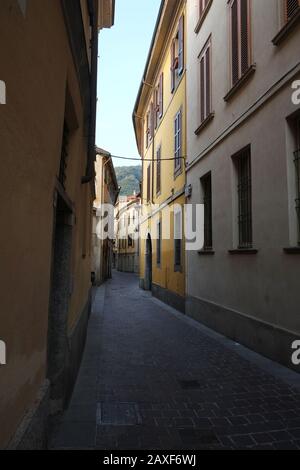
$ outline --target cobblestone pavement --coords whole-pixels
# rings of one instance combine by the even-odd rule
[[[300,449],[300,375],[289,371],[202,327],[198,323],[172,311],[143,291],[139,290],[136,276],[114,272],[113,279],[97,290],[89,327],[87,344],[78,379],[69,408],[64,415],[59,429],[52,443],[52,448],[83,448],[115,450],[158,449],[176,450],[195,449]]]

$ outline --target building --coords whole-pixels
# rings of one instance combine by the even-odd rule
[[[119,271],[135,273],[139,273],[139,262],[140,240],[140,223],[141,201],[140,194],[134,194],[131,196],[121,196],[119,197],[115,207],[115,231],[116,235],[115,240],[115,265],[118,270]]]
[[[94,173],[98,30],[113,25],[114,2],[110,0],[89,1],[79,0],[5,0],[0,2],[0,32],[1,80],[6,84],[6,104],[0,106],[1,171],[1,213],[0,254],[1,258],[0,279],[1,290],[0,329],[1,340],[6,346],[6,364],[0,366],[0,448],[34,449],[46,447],[47,416],[62,409],[70,396],[80,362],[85,339],[90,307],[90,288],[92,203],[94,198]]]
[[[142,158],[142,202],[140,276],[140,284],[143,289],[151,290],[154,295],[182,311],[184,311],[185,275],[184,241],[181,236],[183,231],[183,208],[185,201],[185,185],[186,123],[186,69],[185,65],[186,51],[185,31],[186,33],[185,1],[166,0],[162,1],[148,57],[133,113],[133,119],[139,153]]]
[[[300,1],[270,0],[193,1],[187,0],[187,62],[188,66],[187,91],[187,184],[191,185],[192,193],[188,203],[205,205],[205,237],[203,251],[187,251],[187,290],[186,313],[194,318],[252,349],[286,365],[298,369],[291,362],[292,342],[300,336],[299,296],[300,254],[299,217],[299,193],[300,103],[291,98],[300,75],[299,49],[300,39]]]
[[[95,171],[96,175],[95,180],[95,188],[96,198],[93,207],[93,239],[92,244],[93,248],[92,271],[94,277],[93,282],[95,285],[99,285],[103,282],[111,277],[113,257],[114,239],[114,228],[113,223],[114,211],[114,207],[118,197],[119,189],[112,159],[110,153],[100,148],[96,148],[96,154]],[[103,205],[110,207],[111,225],[107,224],[107,218],[106,209]],[[111,234],[108,232],[111,227]]]

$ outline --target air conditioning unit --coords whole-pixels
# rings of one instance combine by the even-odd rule
[[[192,185],[190,184],[188,185],[186,185],[185,190],[185,196],[186,198],[190,198],[192,195]]]

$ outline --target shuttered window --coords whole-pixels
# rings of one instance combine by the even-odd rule
[[[155,103],[154,104],[154,124],[155,130],[157,127],[160,119],[162,118],[163,114],[163,73],[161,73],[157,87],[155,89],[154,95],[154,99]]]
[[[151,102],[150,107],[150,137],[149,135],[150,141],[151,141],[153,137],[154,133],[154,106],[153,102]]]
[[[150,111],[148,111],[146,117],[146,145],[147,149],[149,147],[150,139]]]
[[[250,65],[250,50],[249,11],[249,0],[232,0],[230,4],[231,32],[231,62],[232,84],[233,85],[241,78],[248,69]]]
[[[182,145],[182,112],[181,110],[176,114],[174,122],[174,147],[175,167],[175,172],[181,169]]]
[[[178,34],[178,72],[179,76],[183,71],[184,67],[184,17],[182,16],[179,21]]]
[[[179,83],[179,78],[182,74],[184,69],[184,16],[182,16],[179,21],[178,28],[176,35],[172,42],[171,47],[171,92],[173,93],[175,89],[177,83]]]
[[[160,146],[157,150],[156,170],[156,189],[157,195],[161,190],[161,148]]]
[[[164,82],[163,77],[164,79],[163,73],[161,73],[159,83],[158,103],[159,105],[159,117],[160,119],[163,115],[163,86]]]
[[[210,39],[209,41],[201,53],[199,57],[200,57],[200,118],[201,124],[211,113],[211,44]]]
[[[300,8],[300,0],[284,0],[285,17],[285,21],[288,22]]]
[[[173,93],[175,89],[175,84],[176,68],[175,64],[176,54],[176,43],[175,38],[172,42],[171,49],[171,92]]]

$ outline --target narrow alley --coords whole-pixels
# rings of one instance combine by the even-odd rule
[[[147,449],[238,449],[242,448],[267,449],[300,449],[300,378],[298,374],[270,361],[215,333],[172,309],[138,288],[137,276],[130,274],[114,272],[112,280],[96,289],[85,350],[77,382],[69,407],[63,416],[59,429],[52,442],[52,449],[118,449],[125,450]]]

